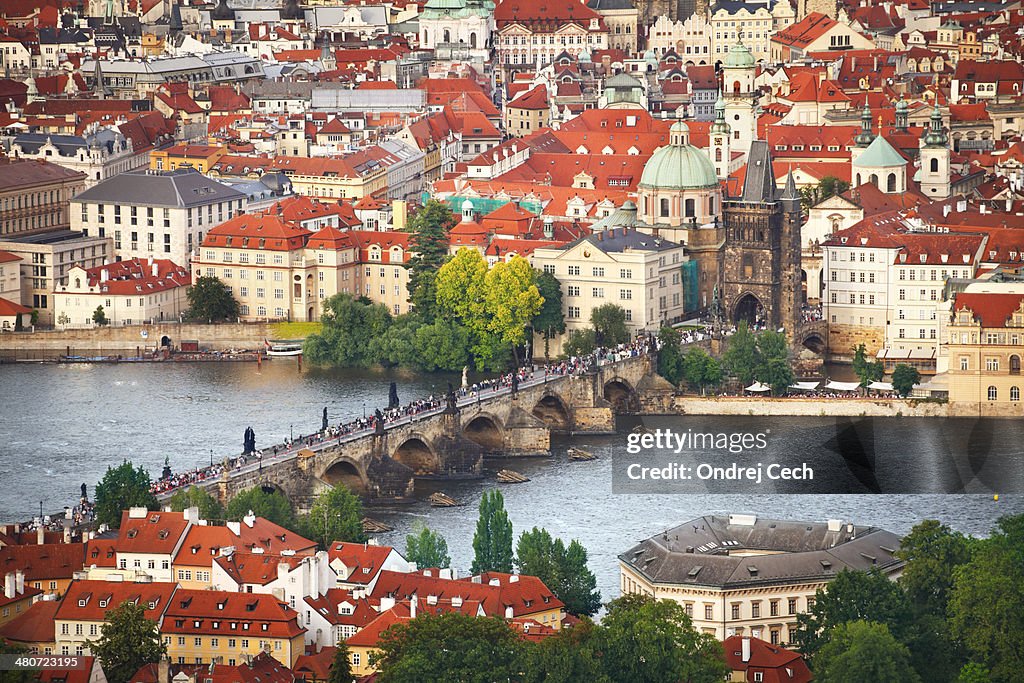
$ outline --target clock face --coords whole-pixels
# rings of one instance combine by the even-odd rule
[[[591,254],[590,253],[588,250],[584,250],[583,255],[585,258],[589,258]]]

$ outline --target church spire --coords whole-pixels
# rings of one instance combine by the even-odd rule
[[[98,55],[96,55],[94,65],[94,80],[93,93],[100,99],[106,99],[111,93],[105,84],[101,66],[101,61]]]
[[[936,104],[931,115],[929,127],[924,136],[924,142],[927,147],[948,147],[948,138],[945,131],[940,110],[937,104]]]
[[[861,132],[854,138],[858,147],[866,147],[871,144],[875,136],[873,132],[871,111],[866,101],[862,111],[861,118]]]

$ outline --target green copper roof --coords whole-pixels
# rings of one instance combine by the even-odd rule
[[[656,150],[646,164],[640,180],[640,186],[667,190],[696,189],[718,186],[715,168],[705,152],[685,142],[688,128],[684,122],[680,121],[673,125],[670,131],[670,144]]]
[[[907,163],[905,158],[890,145],[881,135],[875,137],[869,146],[857,158],[853,163],[854,167],[867,168],[883,168],[903,166]]]
[[[755,60],[749,49],[741,42],[736,42],[730,49],[724,64],[725,67],[734,68],[749,68],[755,66]]]

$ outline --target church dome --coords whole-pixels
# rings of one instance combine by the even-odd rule
[[[645,165],[639,185],[646,188],[673,190],[700,189],[719,186],[716,170],[705,152],[689,143],[689,127],[682,121],[677,121],[670,130],[670,143],[656,150]]]
[[[730,68],[751,68],[755,66],[755,60],[750,50],[742,42],[738,42],[731,47],[724,63],[724,66]]]

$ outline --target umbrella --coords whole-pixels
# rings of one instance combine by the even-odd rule
[[[759,392],[767,392],[771,390],[771,386],[763,384],[759,382],[754,382],[753,384],[745,388],[746,391]]]

